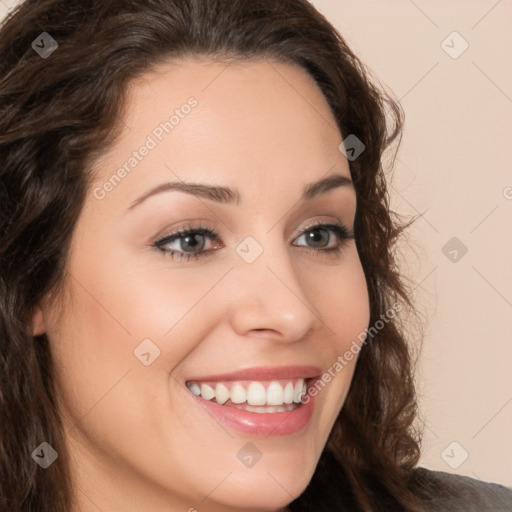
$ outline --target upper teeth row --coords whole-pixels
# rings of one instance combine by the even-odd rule
[[[240,404],[246,402],[250,405],[278,405],[296,403],[300,403],[306,392],[307,385],[302,377],[295,382],[290,381],[283,387],[278,381],[271,381],[267,388],[259,381],[254,381],[249,384],[247,388],[240,383],[236,383],[229,389],[224,383],[217,383],[215,388],[205,383],[201,384],[191,381],[187,382],[187,387],[196,395],[208,400],[215,398],[217,403],[224,404],[229,398],[235,404]]]

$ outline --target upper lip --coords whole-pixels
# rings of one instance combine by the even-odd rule
[[[187,381],[224,381],[247,380],[259,381],[276,379],[297,378],[302,378],[306,379],[316,377],[322,373],[319,367],[307,365],[301,366],[294,366],[266,367],[255,367],[239,370],[233,372],[211,375],[196,376],[187,379]]]

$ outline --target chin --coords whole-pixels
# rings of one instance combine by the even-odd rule
[[[260,462],[251,468],[232,472],[218,488],[216,492],[212,492],[212,498],[216,501],[237,510],[249,510],[276,511],[284,508],[304,492],[312,477],[316,466],[312,464],[303,465],[301,456],[301,462],[297,461],[295,457],[288,458],[283,454],[280,458],[280,464],[275,464],[271,461],[264,465]]]

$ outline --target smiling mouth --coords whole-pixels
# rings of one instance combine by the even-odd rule
[[[285,378],[287,379],[220,381],[200,381],[190,380],[186,382],[186,386],[193,394],[206,400],[221,405],[258,413],[271,413],[288,412],[300,407],[307,390],[308,384],[311,379],[297,378]]]

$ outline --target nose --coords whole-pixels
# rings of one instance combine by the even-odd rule
[[[230,323],[235,332],[241,336],[251,335],[285,343],[295,342],[305,338],[310,332],[323,324],[319,314],[311,300],[311,296],[305,288],[305,284],[294,266],[285,244],[281,243],[275,248],[267,244],[262,254],[251,264],[235,253],[235,267],[230,273],[230,286],[229,293],[231,304]]]

